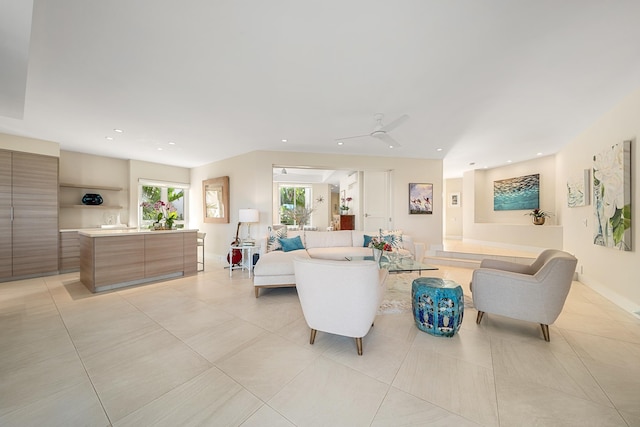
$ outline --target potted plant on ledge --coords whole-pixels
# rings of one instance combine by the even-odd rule
[[[528,215],[532,216],[533,224],[536,225],[543,225],[545,222],[545,218],[550,216],[552,215],[538,208],[537,208],[532,211],[532,212],[528,213]]]

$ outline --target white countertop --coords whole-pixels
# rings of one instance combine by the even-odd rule
[[[160,233],[174,233],[193,232],[197,232],[199,229],[184,229],[166,230],[162,230],[140,229],[135,228],[133,229],[82,229],[78,230],[79,235],[82,235],[90,237],[122,236],[127,235],[145,234]]]

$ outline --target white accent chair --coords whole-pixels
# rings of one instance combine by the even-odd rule
[[[375,261],[343,261],[295,257],[294,262],[295,281],[305,320],[311,329],[310,344],[314,344],[317,331],[325,332],[355,338],[358,355],[362,355],[362,339],[372,327],[376,314],[385,292],[388,270],[380,269]]]
[[[550,341],[549,332],[549,325],[555,322],[562,309],[571,286],[577,263],[577,259],[570,254],[559,250],[549,249],[543,251],[533,263],[529,265],[491,259],[486,259],[481,262],[480,268],[474,271],[471,286],[474,306],[478,311],[476,322],[479,325],[485,312],[540,324],[545,341]]]

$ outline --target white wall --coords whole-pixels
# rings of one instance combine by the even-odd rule
[[[122,187],[122,191],[109,191],[60,188],[60,204],[81,204],[83,194],[89,192],[99,193],[103,198],[105,206],[122,206],[122,209],[99,209],[89,208],[83,209],[61,208],[59,217],[60,229],[81,228],[89,228],[108,223],[108,217],[120,214],[122,223],[129,224],[129,188],[128,160],[119,159],[61,150],[60,155],[59,171],[60,183],[117,187]]]
[[[638,202],[640,198],[640,186],[637,179],[638,153],[638,138],[640,134],[640,90],[625,98],[621,103],[592,126],[572,141],[557,154],[557,182],[558,206],[562,206],[560,213],[564,227],[564,245],[566,250],[574,254],[578,259],[579,280],[595,289],[629,311],[636,312],[640,310],[640,280],[637,273],[640,262],[640,223],[638,219]],[[594,205],[575,208],[566,208],[566,183],[569,178],[592,166],[594,155],[615,144],[627,140],[635,140],[632,144],[632,209],[633,251],[625,252],[593,245]]]
[[[463,182],[462,178],[445,179],[445,193],[444,214],[445,219],[444,226],[444,234],[446,239],[463,239],[463,213],[462,204],[464,201],[464,197],[462,197]],[[460,193],[459,206],[450,206],[450,197],[452,193]]]
[[[545,248],[553,248],[562,249],[563,245],[562,227],[558,223],[559,216],[556,200],[556,165],[554,156],[547,156],[494,169],[465,171],[462,184],[463,240],[473,242],[538,252]],[[540,226],[533,225],[527,210],[507,211],[493,211],[493,181],[498,180],[540,173],[540,208],[553,214],[544,225]]]
[[[60,157],[60,151],[59,144],[54,142],[17,136],[13,135],[5,134],[0,133],[0,149],[25,152],[56,157]]]
[[[475,222],[486,223],[530,224],[532,220],[528,214],[531,210],[523,210],[495,211],[493,206],[494,188],[494,181],[536,174],[540,174],[540,209],[552,213],[553,217],[547,218],[546,224],[557,224],[556,193],[556,165],[554,156],[545,156],[528,161],[516,163],[497,168],[475,170],[476,182],[475,217]]]
[[[260,210],[260,223],[258,227],[252,226],[252,233],[259,236],[266,235],[268,226],[272,223],[272,165],[307,166],[330,169],[359,170],[392,170],[393,216],[394,227],[403,229],[405,233],[412,235],[416,241],[440,245],[442,241],[442,160],[359,156],[353,156],[307,153],[257,151],[192,169],[191,174],[192,190],[191,188],[192,227],[201,229],[207,233],[207,253],[211,256],[226,256],[228,245],[234,237],[239,207],[252,207]],[[230,177],[230,224],[202,224],[202,199],[200,186],[203,180],[226,175]],[[408,215],[408,186],[409,182],[434,183],[434,215]]]

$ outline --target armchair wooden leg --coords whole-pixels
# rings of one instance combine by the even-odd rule
[[[477,324],[480,324],[483,317],[484,313],[483,311],[478,311],[476,321]]]
[[[360,338],[355,338],[356,343],[357,347],[357,352],[360,357],[363,353],[362,340],[361,336]]]
[[[313,345],[316,337],[317,330],[313,329],[311,329],[310,342],[311,345]]]
[[[255,297],[256,298],[260,297],[259,296],[259,289],[258,287],[254,287]]]
[[[545,341],[550,342],[549,327],[549,326],[545,324],[541,324],[541,326],[543,334]]]

